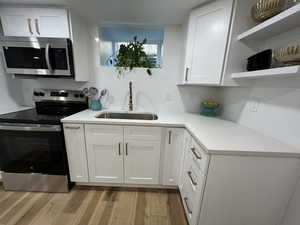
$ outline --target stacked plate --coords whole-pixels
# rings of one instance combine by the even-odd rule
[[[294,46],[290,46],[285,48],[281,48],[274,51],[273,56],[277,61],[283,63],[283,64],[288,66],[291,65],[300,65],[300,45],[296,45]]]

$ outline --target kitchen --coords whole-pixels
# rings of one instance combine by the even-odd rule
[[[275,50],[297,44],[299,37],[299,7],[296,3],[259,22],[252,18],[251,9],[258,1],[235,0],[201,1],[140,1],[119,2],[91,1],[83,2],[78,0],[66,1],[1,1],[1,56],[0,64],[1,123],[6,123],[6,129],[1,129],[1,165],[10,165],[2,169],[2,185],[0,195],[0,224],[188,224],[192,225],[229,224],[272,224],[288,225],[299,224],[298,210],[300,206],[299,159],[300,154],[298,129],[299,119],[299,64],[272,66],[268,68],[247,68],[247,58],[253,55],[267,58],[267,53],[256,54],[267,49]],[[120,72],[114,61],[103,60],[103,55],[113,55],[115,51],[106,53],[108,42],[118,42],[114,46],[119,49],[124,41],[118,34],[128,32],[131,40],[134,35],[142,33],[147,39],[146,47],[156,51],[155,65],[148,74],[147,68],[135,68]],[[206,100],[221,103],[222,109],[217,118],[201,116],[202,104]],[[41,156],[37,155],[25,163],[11,166],[9,161],[29,148],[37,148]],[[37,69],[28,62],[19,63],[22,54],[30,58],[39,57],[42,67]],[[99,111],[98,99],[93,106],[90,92],[103,93],[101,100],[103,110]],[[8,52],[14,48],[42,49],[36,55],[30,52]],[[8,121],[10,128],[15,124],[23,124],[17,129],[6,130]],[[28,109],[28,114],[6,114]],[[43,133],[41,124],[53,129]],[[49,149],[61,151],[59,156],[51,153]],[[55,74],[60,66],[69,68]],[[29,121],[41,126],[29,126]],[[90,105],[86,101],[86,96],[90,96]],[[61,187],[66,190],[53,190]]]

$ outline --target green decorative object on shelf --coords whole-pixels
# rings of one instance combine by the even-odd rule
[[[149,76],[152,75],[151,68],[155,67],[154,66],[150,59],[148,57],[144,50],[144,44],[148,43],[146,38],[142,42],[138,41],[138,40],[137,36],[134,36],[133,41],[128,44],[124,44],[120,45],[120,48],[117,56],[116,57],[116,63],[115,65],[117,68],[119,75],[128,70],[128,71],[132,71],[134,67],[146,68],[146,72],[147,72]]]

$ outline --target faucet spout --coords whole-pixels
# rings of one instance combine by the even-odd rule
[[[132,94],[132,82],[129,82],[129,111],[133,111],[133,107]]]

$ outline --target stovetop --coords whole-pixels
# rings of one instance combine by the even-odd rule
[[[24,110],[11,113],[5,114],[0,115],[0,123],[22,123],[41,124],[45,124],[56,125],[61,124],[60,120],[68,115],[46,115],[38,114],[36,110],[37,109],[27,109],[29,110]]]
[[[61,119],[86,109],[88,108],[87,98],[85,96],[81,91],[73,90],[42,89],[34,89],[33,95],[33,99],[35,103],[35,108],[31,109],[18,111],[11,113],[0,115],[0,123],[38,124],[45,124],[54,125],[61,124]]]

